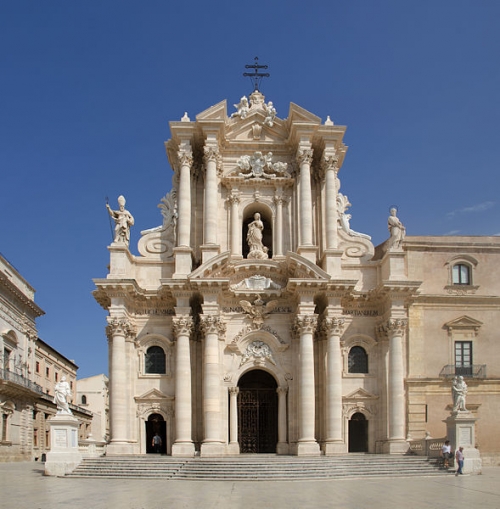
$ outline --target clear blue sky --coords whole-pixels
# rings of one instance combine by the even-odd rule
[[[242,73],[257,55],[272,75],[260,88],[275,105],[280,118],[287,118],[290,101],[348,128],[344,141],[350,147],[340,174],[343,193],[350,197],[353,229],[372,235],[375,245],[386,239],[388,208],[395,203],[409,235],[499,235],[500,85],[500,1],[396,0],[320,0],[188,1],[15,1],[0,5],[0,251],[37,290],[36,301],[47,314],[38,320],[39,336],[79,365],[80,378],[107,371],[106,314],[92,298],[93,278],[106,277],[111,235],[104,197],[108,196],[113,207],[122,193],[137,222],[132,230],[131,251],[136,254],[140,231],[162,223],[158,203],[170,188],[172,175],[162,143],[169,138],[168,121],[180,119],[186,110],[191,117],[226,98],[230,107],[253,89]]]

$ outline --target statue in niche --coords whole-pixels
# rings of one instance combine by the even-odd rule
[[[273,101],[269,101],[268,104],[264,104],[264,108],[266,112],[266,116],[264,122],[264,124],[270,127],[273,127],[277,112],[273,105]]]
[[[388,248],[400,248],[406,234],[406,229],[397,216],[397,208],[393,206],[390,210],[390,215],[388,219],[388,229],[390,233],[389,243]]]
[[[340,224],[340,228],[346,232],[349,236],[364,238],[371,241],[371,237],[369,235],[361,233],[355,231],[350,228],[350,224],[351,214],[347,214],[346,211],[351,205],[348,199],[348,197],[340,193],[339,192],[337,198],[338,220]]]
[[[230,118],[239,117],[242,119],[246,118],[248,114],[250,106],[249,107],[249,102],[246,96],[243,96],[238,104],[233,105],[238,110],[232,114]]]
[[[467,411],[466,406],[467,383],[464,380],[463,376],[458,376],[453,379],[452,385],[453,407],[453,412]]]
[[[115,232],[114,243],[123,243],[129,246],[130,236],[130,227],[134,225],[134,218],[125,208],[126,199],[121,194],[118,198],[119,210],[112,210],[106,202],[107,211],[115,222]]]
[[[68,400],[71,396],[71,391],[69,383],[66,381],[66,377],[63,376],[60,382],[56,383],[54,388],[55,392],[54,401],[57,407],[57,414],[72,414],[71,409],[70,411]]]
[[[256,340],[251,343],[247,346],[246,350],[241,360],[240,366],[246,363],[251,357],[258,361],[260,360],[263,361],[266,359],[274,365],[276,365],[276,362],[273,357],[272,352],[269,346],[262,341]]]
[[[247,238],[247,242],[250,248],[250,251],[247,257],[249,259],[268,259],[268,248],[264,246],[262,240],[263,236],[263,232],[264,226],[259,213],[254,213],[254,220],[248,226]]]

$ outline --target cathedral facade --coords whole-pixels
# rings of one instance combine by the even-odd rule
[[[375,248],[369,236],[350,229],[349,199],[342,191],[338,174],[347,151],[343,139],[346,128],[324,120],[292,103],[286,119],[279,118],[273,105],[257,89],[228,113],[225,100],[197,115],[193,121],[187,116],[170,124],[171,138],[164,146],[173,172],[172,190],[161,200],[162,225],[141,232],[137,256],[130,253],[129,238],[134,219],[120,196],[118,210],[108,209],[116,224],[114,243],[109,246],[110,265],[108,277],[96,280],[95,298],[108,313],[110,400],[110,441],[107,454],[143,454],[153,452],[153,436],[162,437],[161,452],[174,456],[221,456],[248,453],[271,453],[295,455],[329,455],[353,452],[406,453],[411,439],[446,436],[444,421],[452,411],[451,378],[464,375],[468,385],[467,406],[478,420],[474,445],[493,456],[500,451],[500,441],[493,434],[493,424],[499,416],[500,350],[495,340],[500,300],[498,280],[493,273],[500,259],[500,237],[409,237],[394,208],[388,217],[389,239]]]

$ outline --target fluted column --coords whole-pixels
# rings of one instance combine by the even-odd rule
[[[343,440],[342,425],[342,361],[340,341],[344,326],[344,319],[335,317],[326,317],[322,325],[327,336],[326,382],[326,425],[325,454],[332,454],[346,452],[346,448]]]
[[[192,407],[191,384],[190,336],[192,325],[192,318],[188,316],[173,317],[173,327],[176,338],[175,377],[175,427],[176,437],[172,449],[172,456],[190,456],[194,455],[194,445],[192,441]]]
[[[178,199],[178,246],[186,247],[190,247],[191,221],[191,168],[193,161],[192,151],[190,146],[187,142],[178,152],[178,156],[180,164],[180,173]]]
[[[315,439],[315,387],[314,364],[314,350],[313,337],[317,321],[317,316],[313,315],[300,315],[296,317],[295,326],[295,330],[299,337],[299,400],[298,404],[299,416],[299,433],[297,454],[302,455],[319,454],[319,446]]]
[[[278,441],[277,452],[281,454],[280,448],[287,444],[287,404],[286,400],[288,389],[289,388],[281,386],[277,388],[278,400]],[[288,451],[283,451],[284,453]]]
[[[117,453],[122,452],[119,445],[128,443],[129,439],[127,431],[128,407],[127,395],[128,379],[126,369],[126,338],[135,335],[135,327],[125,318],[108,317],[108,324],[106,331],[111,347],[110,393],[110,424],[111,444],[118,446]]]
[[[231,215],[230,219],[231,229],[231,255],[241,255],[242,253],[241,248],[240,233],[241,226],[239,220],[239,202],[240,204],[239,192],[235,190],[232,190],[229,199],[231,206]]]
[[[211,146],[204,146],[204,153],[206,168],[205,190],[204,211],[204,244],[217,244],[217,224],[218,220],[217,193],[217,163],[219,152],[217,147]]]
[[[274,256],[282,256],[283,254],[283,196],[281,191],[278,191],[274,197],[276,208],[276,222],[274,230],[275,240],[275,245]]]
[[[229,387],[230,399],[230,444],[238,444],[238,414],[237,397],[239,393],[239,387]]]
[[[403,339],[407,324],[407,319],[390,319],[379,327],[379,332],[387,337],[389,342],[388,377],[388,405],[389,423],[388,438],[390,442],[405,442],[405,403],[404,380],[403,343]],[[389,452],[399,452],[399,450],[391,447]]]
[[[219,340],[225,332],[225,325],[218,316],[210,315],[201,315],[202,325],[205,335],[205,343],[203,361],[203,404],[204,426],[204,438],[201,451],[201,454],[207,456],[222,454],[221,426],[221,396],[219,364]]]
[[[336,177],[338,158],[334,155],[324,155],[322,162],[322,166],[325,173],[325,218],[326,222],[325,226],[326,234],[326,249],[333,249],[337,248],[338,241],[337,234],[338,230],[337,215],[337,190],[336,185],[337,175]]]
[[[309,148],[299,148],[297,155],[300,168],[300,215],[299,219],[300,223],[300,244],[303,246],[312,246],[313,242],[313,234],[312,198],[311,181],[311,166],[313,154],[313,150]]]

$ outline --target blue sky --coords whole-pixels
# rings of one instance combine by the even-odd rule
[[[123,194],[136,222],[132,231],[131,250],[136,255],[140,231],[162,223],[157,204],[170,188],[172,175],[162,143],[169,138],[168,121],[180,119],[186,110],[191,117],[224,99],[230,107],[253,89],[249,80],[241,75],[257,55],[272,75],[260,85],[267,100],[272,100],[280,118],[287,118],[290,101],[325,119],[328,114],[336,124],[348,125],[344,142],[350,147],[340,175],[343,193],[350,197],[353,230],[370,234],[376,245],[386,239],[388,208],[396,204],[409,235],[494,235],[500,233],[499,175],[500,145],[498,126],[500,118],[500,3],[496,1],[424,0],[345,0],[189,1],[19,1],[0,5],[0,251],[37,290],[36,301],[47,314],[38,320],[39,336],[78,364],[80,378],[107,371],[106,314],[93,299],[93,278],[106,277],[111,235],[104,197],[115,207],[118,195]]]

